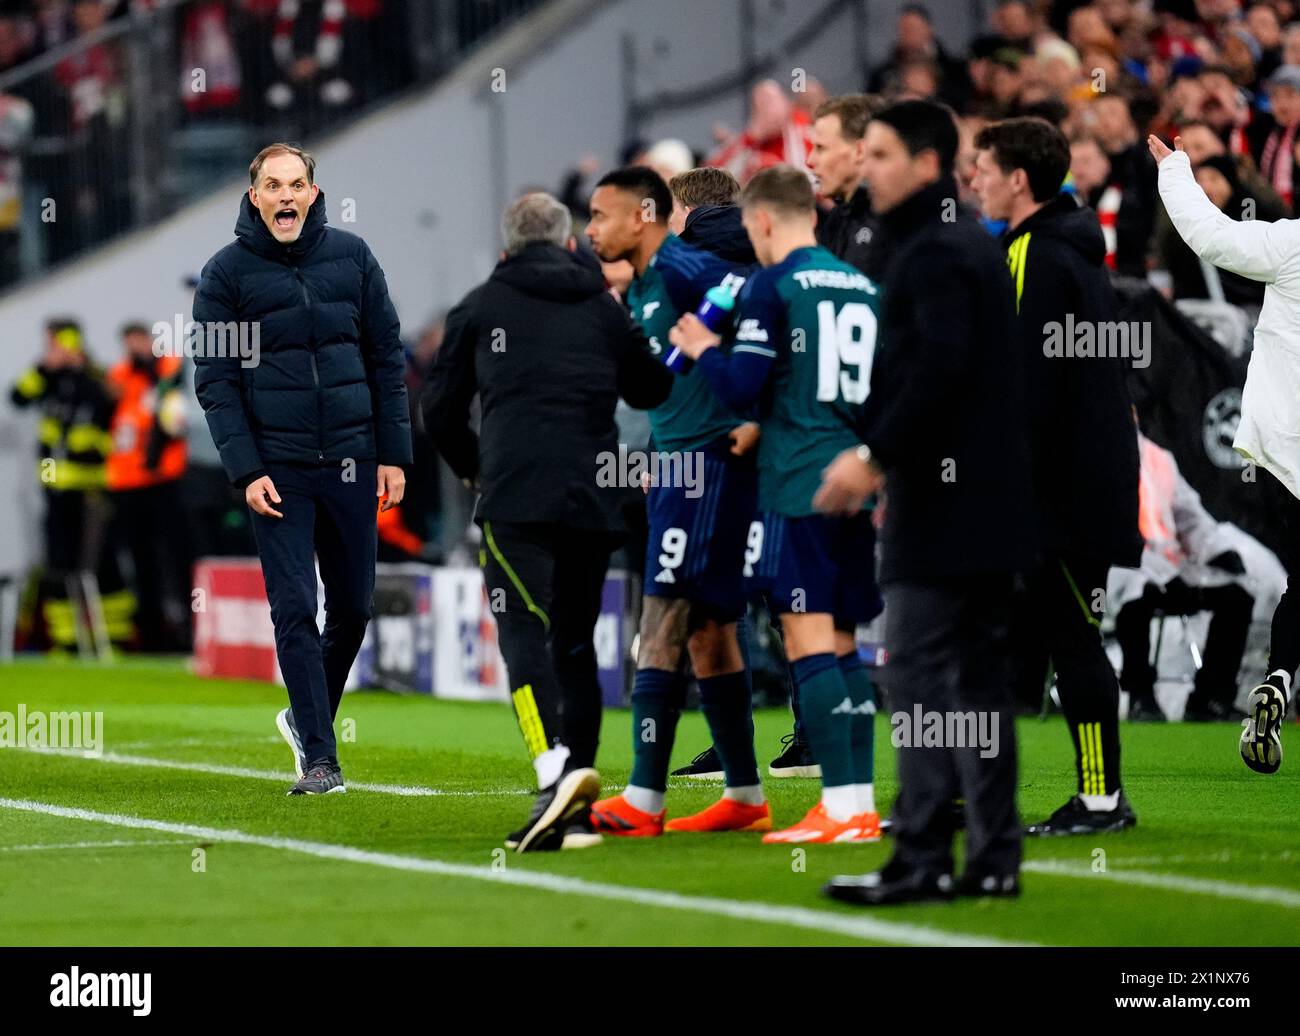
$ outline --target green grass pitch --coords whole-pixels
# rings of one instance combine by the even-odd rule
[[[339,714],[356,739],[340,745],[348,795],[289,800],[290,760],[272,719],[285,700],[280,689],[252,683],[198,680],[176,664],[144,661],[103,668],[44,662],[0,666],[0,712],[102,711],[105,757],[94,759],[14,748],[0,749],[0,942],[12,945],[427,945],[847,945],[988,942],[1084,945],[1295,945],[1300,927],[1300,757],[1294,725],[1282,732],[1290,758],[1273,778],[1251,774],[1237,758],[1233,725],[1126,725],[1122,731],[1126,788],[1140,819],[1137,830],[1107,837],[1028,842],[1023,896],[1016,901],[974,901],[863,911],[831,903],[818,891],[827,876],[872,870],[886,860],[890,845],[763,846],[756,834],[667,835],[659,839],[607,840],[594,850],[518,855],[497,848],[528,811],[531,772],[509,707],[363,692],[346,696]],[[1020,812],[1032,820],[1053,810],[1072,792],[1071,749],[1063,721],[1020,722]],[[631,763],[629,714],[617,709],[606,713],[600,766],[607,789],[623,785]],[[815,781],[766,780],[777,824],[795,821],[816,798]],[[885,814],[897,790],[888,726],[877,720],[877,801]],[[697,810],[718,796],[721,785],[677,780],[669,787],[669,816]],[[789,716],[776,709],[755,716],[761,763],[775,755]],[[679,766],[708,743],[702,716],[684,715],[673,760]]]

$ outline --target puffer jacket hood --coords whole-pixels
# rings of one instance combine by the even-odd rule
[[[324,235],[327,222],[325,194],[322,189],[308,210],[301,234],[295,241],[287,244],[276,240],[263,220],[260,213],[246,192],[243,196],[235,227],[235,233],[238,240],[257,254],[269,258],[290,259],[307,253],[318,244]]]
[[[757,264],[751,241],[743,225],[739,206],[730,205],[726,206],[701,206],[694,209],[688,214],[680,239],[686,243],[711,253],[727,262],[740,266],[752,266]]]

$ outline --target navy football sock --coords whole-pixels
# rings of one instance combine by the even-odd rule
[[[741,672],[699,679],[701,709],[708,723],[714,746],[721,761],[728,787],[751,787],[760,784],[753,741],[754,733],[749,683],[746,672]]]
[[[632,696],[634,762],[629,784],[661,793],[665,791],[675,732],[685,698],[685,681],[681,674],[659,669],[646,668],[637,670]]]

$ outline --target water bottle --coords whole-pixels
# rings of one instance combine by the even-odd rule
[[[731,290],[722,283],[708,289],[695,314],[700,321],[714,333],[720,333],[730,317],[735,305],[735,298]],[[691,359],[674,347],[664,362],[669,368],[680,374],[685,374],[692,365]]]

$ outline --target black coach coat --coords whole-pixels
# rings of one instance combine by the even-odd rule
[[[459,477],[479,482],[481,493],[476,518],[505,523],[558,523],[572,528],[617,532],[624,528],[618,509],[625,496],[600,475],[625,469],[617,465],[619,446],[614,414],[619,396],[638,410],[657,406],[669,397],[674,374],[652,355],[643,333],[607,289],[597,261],[540,241],[501,261],[487,281],[472,291],[448,314],[444,338],[421,401],[422,416],[434,445]],[[470,408],[476,392],[481,399],[481,430],[477,435],[470,425]]]
[[[198,324],[257,323],[259,356],[256,365],[244,366],[238,356],[214,357],[217,348],[200,346],[195,353],[195,388],[229,479],[243,486],[265,473],[265,463],[334,464],[349,459],[391,465],[410,464],[413,455],[404,376],[405,361],[399,325],[382,270],[365,242],[358,235],[327,227],[323,191],[309,209],[299,240],[286,245],[276,241],[246,194],[235,227],[237,240],[220,250],[203,268],[193,304],[193,317]]]
[[[1042,549],[1050,554],[1077,553],[1107,564],[1134,567],[1140,562],[1144,542],[1139,530],[1139,462],[1137,438],[1126,381],[1127,367],[1142,357],[1072,355],[1076,344],[1088,352],[1086,333],[1097,347],[1125,345],[1131,354],[1142,345],[1141,328],[1117,325],[1118,305],[1104,264],[1105,242],[1095,213],[1067,195],[1060,195],[1003,236],[1016,289],[1021,343],[1024,359],[1035,495]]]
[[[870,392],[860,416],[859,433],[886,471],[886,514],[882,537],[881,582],[942,580],[1024,570],[1032,555],[1034,523],[1030,493],[1029,451],[1013,291],[1004,254],[993,237],[957,203],[956,183],[949,176],[923,189],[881,217],[892,249],[884,279],[878,344],[873,363]]]

